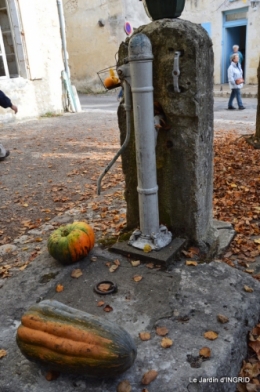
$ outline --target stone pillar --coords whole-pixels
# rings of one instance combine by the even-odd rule
[[[162,116],[161,127],[158,131],[158,135],[156,152],[160,224],[165,224],[174,236],[185,236],[192,242],[199,244],[208,242],[212,232],[213,160],[213,57],[212,42],[207,33],[201,26],[190,22],[178,19],[161,19],[141,27],[134,32],[143,33],[151,40],[154,59],[153,64],[153,78],[155,110]],[[122,157],[122,161],[126,184],[125,195],[127,206],[127,223],[129,230],[138,227],[139,221],[135,151],[134,131],[132,133],[130,143]],[[179,59],[180,69],[179,82],[180,92],[174,92],[173,73],[175,51],[180,51],[182,55]],[[123,142],[125,134],[125,114],[121,104],[118,111],[118,116],[121,138]],[[120,45],[118,63],[120,66],[128,55],[128,47],[129,39]]]

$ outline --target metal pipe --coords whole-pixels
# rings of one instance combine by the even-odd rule
[[[71,108],[72,112],[77,112],[81,111],[80,105],[77,104],[71,84],[70,77],[70,71],[68,63],[67,53],[66,40],[65,25],[65,21],[63,7],[62,0],[57,0],[57,5],[59,17],[62,46],[63,56],[65,71],[62,71],[62,75],[67,93],[68,94],[68,98]]]
[[[155,148],[154,125],[153,91],[152,74],[152,63],[153,57],[151,43],[148,37],[143,34],[136,34],[131,39],[129,43],[129,55],[131,82],[131,87],[133,98],[134,121],[135,127],[136,154],[138,183],[137,192],[138,190],[139,208],[140,230],[145,237],[159,232],[158,192]]]
[[[69,78],[70,76],[70,72],[68,64],[67,53],[66,41],[65,26],[65,22],[64,13],[63,9],[62,0],[57,0],[57,4],[59,17],[61,34],[62,44],[63,51],[63,55],[65,70],[68,76]]]
[[[101,191],[101,182],[103,178],[113,165],[128,145],[130,139],[131,127],[131,98],[130,87],[126,81],[123,82],[124,86],[124,101],[125,101],[124,105],[126,112],[126,137],[124,142],[114,157],[106,167],[102,173],[99,177],[97,183],[97,194],[100,195]]]

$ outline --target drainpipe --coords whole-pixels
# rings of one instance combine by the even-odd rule
[[[61,37],[62,41],[63,57],[65,69],[66,72],[68,77],[70,78],[70,72],[68,64],[67,53],[66,41],[65,28],[65,22],[63,9],[62,0],[57,0],[57,4],[59,17],[60,25]]]
[[[147,36],[143,34],[136,34],[130,39],[129,46],[128,58],[130,65],[131,86],[133,101],[137,167],[138,185],[137,189],[139,202],[139,210],[140,230],[135,231],[129,240],[129,244],[143,250],[145,245],[149,244],[151,248],[157,250],[169,244],[172,240],[172,236],[165,226],[159,226],[158,194],[157,175],[156,165],[155,144],[154,106],[153,103],[152,64],[153,58],[151,42]]]
[[[63,9],[62,0],[57,0],[57,5],[59,17],[60,24],[60,28],[62,43],[63,58],[64,62],[65,71],[62,71],[62,78],[64,82],[65,88],[67,92],[71,108],[73,112],[80,112],[81,110],[80,104],[78,100],[76,99],[70,79],[70,70],[68,65],[67,50],[66,44],[65,23],[64,13]]]

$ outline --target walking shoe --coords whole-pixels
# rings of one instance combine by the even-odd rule
[[[227,108],[229,109],[227,110],[235,110],[236,108],[232,106]]]
[[[242,110],[247,109],[243,106],[239,107],[239,110]]]
[[[2,161],[7,157],[10,155],[10,151],[8,150],[6,150],[6,152],[5,156],[1,157],[0,156],[0,161]]]

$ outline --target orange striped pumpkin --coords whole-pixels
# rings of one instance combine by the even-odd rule
[[[84,222],[75,222],[66,226],[62,226],[53,232],[49,237],[47,244],[48,250],[51,256],[60,262],[65,265],[73,263],[78,261],[88,255],[89,251],[94,247],[95,239],[94,231],[91,226]]]
[[[117,325],[104,319],[67,306],[57,301],[51,300],[44,300],[38,304],[34,305],[22,316],[21,324],[18,328],[16,338],[17,343],[23,355],[28,359],[56,371],[82,374],[86,376],[114,377],[130,368],[134,362],[136,355],[136,347],[130,335],[123,329]]]

